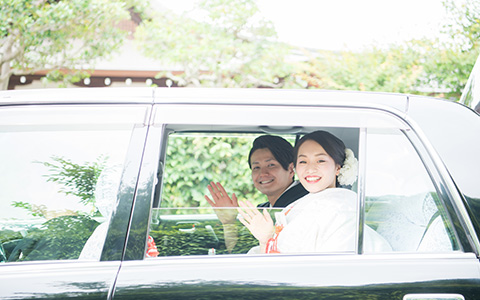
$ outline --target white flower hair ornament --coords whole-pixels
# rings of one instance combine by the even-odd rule
[[[345,151],[346,157],[343,165],[340,170],[339,174],[337,178],[340,185],[351,185],[355,182],[357,178],[358,168],[358,160],[356,159],[352,150],[346,147]]]

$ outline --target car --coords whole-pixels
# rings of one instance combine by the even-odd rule
[[[473,109],[478,113],[480,113],[480,91],[479,86],[480,82],[480,55],[476,61],[472,70],[459,100],[459,102]]]
[[[363,92],[312,90],[149,88],[93,88],[8,91],[0,92],[0,153],[2,176],[0,183],[0,220],[1,228],[0,299],[38,299],[63,298],[98,299],[460,299],[477,299],[480,294],[480,165],[479,114],[459,103],[415,95]],[[238,220],[234,225],[237,231],[234,248],[227,248],[224,227],[204,197],[211,181],[222,182],[228,192],[256,203],[265,202],[265,197],[253,188],[248,163],[248,152],[254,139],[263,134],[279,135],[294,144],[302,135],[317,130],[325,130],[339,137],[358,159],[358,179],[349,188],[357,194],[355,251],[253,254],[248,251],[259,243]],[[389,243],[390,249],[379,251],[364,248],[366,228],[372,229]],[[276,208],[266,209],[275,218]]]

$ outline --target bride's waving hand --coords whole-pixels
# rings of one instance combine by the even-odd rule
[[[243,202],[239,202],[239,208],[237,209],[241,216],[239,219],[241,223],[249,229],[252,234],[259,242],[261,249],[265,249],[265,245],[272,236],[274,232],[274,224],[272,219],[267,209],[263,209],[263,213],[258,210],[252,203],[248,201]]]

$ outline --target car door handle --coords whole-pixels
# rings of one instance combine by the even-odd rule
[[[444,294],[440,293],[436,294],[422,294],[418,293],[420,294],[406,294],[403,298],[403,300],[465,300],[464,296],[460,294]]]

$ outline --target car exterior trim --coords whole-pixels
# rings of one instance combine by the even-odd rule
[[[405,120],[415,133],[427,151],[440,175],[442,182],[442,184],[446,186],[445,192],[448,194],[449,198],[453,200],[454,208],[459,216],[461,216],[461,222],[469,240],[477,257],[480,257],[480,242],[476,234],[472,223],[468,215],[468,213],[458,192],[451,192],[453,191],[458,191],[455,185],[443,162],[423,132],[416,123],[415,121],[406,115]]]

